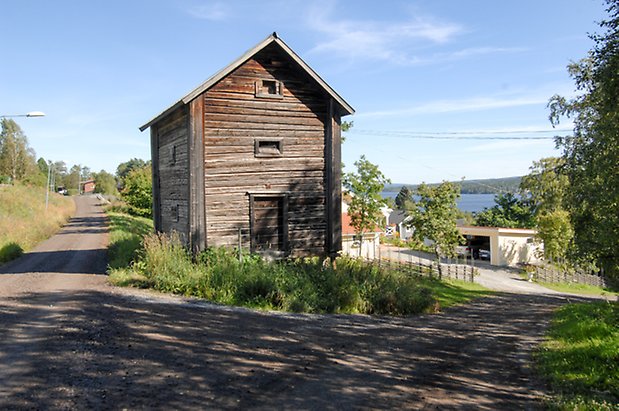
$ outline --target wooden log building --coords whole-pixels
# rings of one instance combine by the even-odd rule
[[[176,231],[195,252],[210,246],[238,246],[240,237],[243,248],[277,257],[285,256],[334,255],[341,250],[341,117],[354,113],[353,108],[345,101],[285,43],[274,33],[140,128],[141,132],[150,127],[153,180],[153,205],[155,229],[164,232]]]

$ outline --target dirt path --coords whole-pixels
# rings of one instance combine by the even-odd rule
[[[539,340],[554,309],[567,301],[562,296],[503,294],[439,314],[400,319],[351,316],[290,315],[216,306],[193,300],[109,287],[101,274],[106,236],[104,219],[93,199],[79,198],[77,216],[65,230],[26,257],[0,270],[0,408],[121,409],[222,409],[369,409],[373,408],[414,409],[537,409],[542,392],[529,367],[531,350]]]

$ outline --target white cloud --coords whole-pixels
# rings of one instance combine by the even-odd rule
[[[222,21],[226,19],[229,14],[228,9],[224,3],[220,2],[214,2],[205,4],[193,7],[188,10],[189,14],[196,18],[201,19],[213,21]]]
[[[319,7],[310,8],[306,22],[309,28],[326,36],[327,40],[316,45],[311,52],[332,52],[352,58],[361,57],[392,61],[407,64],[415,63],[417,59],[402,50],[420,41],[442,44],[449,42],[457,35],[462,33],[463,29],[460,25],[449,22],[442,22],[429,17],[417,16],[401,22],[387,22],[348,20],[338,20],[332,17],[332,7],[323,5]]]
[[[380,60],[406,66],[423,65],[464,59],[478,55],[522,51],[522,48],[480,47],[471,47],[453,51],[422,55],[414,50],[426,49],[430,46],[443,46],[452,42],[467,31],[462,25],[419,14],[400,21],[371,21],[344,19],[336,18],[332,3],[310,8],[305,22],[309,28],[319,33],[326,39],[309,51],[313,53],[332,53],[338,56],[354,59]]]

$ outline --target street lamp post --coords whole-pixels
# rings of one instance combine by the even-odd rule
[[[45,115],[46,114],[40,111],[32,111],[25,114],[4,115],[0,115],[0,118],[23,117],[44,117]]]
[[[45,208],[46,212],[48,208],[49,196],[50,186],[51,182],[51,178],[52,162],[50,161],[48,161],[48,173],[47,178],[46,197]]]

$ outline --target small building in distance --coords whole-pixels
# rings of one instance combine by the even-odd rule
[[[96,187],[95,180],[90,179],[92,180],[88,180],[80,182],[80,194],[90,194],[94,193]]]
[[[531,229],[491,227],[465,226],[458,226],[460,233],[467,238],[467,245],[475,258],[478,258],[480,250],[485,250],[489,252],[490,260],[490,265],[501,266],[516,266],[520,264],[533,264],[539,262],[543,251],[543,245],[535,242],[536,231]]]
[[[336,255],[342,246],[341,207],[341,117],[354,113],[353,108],[345,101],[285,43],[274,33],[140,128],[142,132],[150,126],[153,179],[153,211],[156,230],[164,232],[176,231],[195,252],[209,246],[237,246],[277,257],[282,256]]]
[[[376,224],[373,230],[364,231],[361,235],[357,234],[354,228],[351,224],[351,218],[348,212],[348,205],[344,200],[342,203],[342,254],[354,257],[360,257],[369,260],[373,260],[379,258],[380,254],[380,237],[383,233],[383,230]]]

